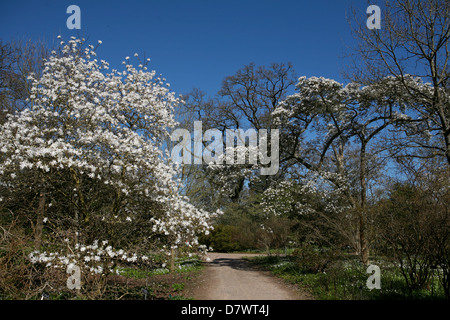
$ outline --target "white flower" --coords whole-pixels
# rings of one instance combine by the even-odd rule
[[[134,220],[132,212],[145,212],[147,200],[154,201],[160,206],[148,230],[174,237],[174,243],[183,244],[186,238],[189,244],[198,244],[195,235],[208,230],[210,218],[216,216],[190,205],[187,198],[180,196],[176,178],[182,168],[173,168],[169,163],[169,155],[162,151],[171,131],[176,125],[174,110],[182,101],[165,84],[165,79],[156,77],[156,71],[148,71],[144,68],[135,69],[127,64],[130,57],[126,57],[125,70],[113,70],[105,72],[108,62],[89,58],[95,57],[94,46],[84,47],[83,40],[72,38],[67,45],[59,39],[61,55],[55,49],[46,61],[41,75],[32,75],[28,77],[31,87],[32,106],[8,118],[0,127],[0,150],[4,159],[0,164],[0,175],[18,179],[18,170],[35,169],[57,175],[70,169],[93,180],[97,179],[115,190],[121,190],[129,222]],[[90,246],[75,244],[75,253],[71,261],[83,260],[84,256],[98,248],[98,242]],[[105,249],[109,257],[129,257],[127,252]],[[137,119],[143,119],[142,124],[131,129],[128,122],[131,115]],[[57,100],[71,98],[66,108],[55,108]],[[32,256],[33,261],[47,262],[48,255],[44,254],[39,258]],[[82,189],[74,188],[73,197],[82,198]],[[134,202],[136,195],[143,196],[142,204]],[[105,251],[98,251],[97,256],[102,257]],[[57,120],[58,126],[49,126]],[[152,179],[143,179],[143,173]],[[131,256],[130,261],[136,260],[135,256]],[[8,200],[0,197],[0,201]]]
[[[37,257],[33,256],[30,254],[29,258],[30,258],[31,263],[35,264],[36,263],[39,261]]]

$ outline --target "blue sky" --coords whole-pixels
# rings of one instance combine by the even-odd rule
[[[336,0],[295,1],[277,0],[215,0],[113,1],[62,1],[34,1],[17,0],[0,2],[0,39],[7,41],[11,39],[41,39],[51,44],[56,42],[56,36],[60,34],[66,39],[71,36],[89,37],[89,43],[96,44],[99,39],[103,42],[97,52],[99,58],[108,61],[114,67],[119,68],[126,55],[132,57],[136,51],[141,57],[145,53],[151,60],[149,67],[165,77],[175,92],[181,94],[197,87],[213,96],[219,89],[223,78],[234,73],[244,65],[254,62],[258,65],[268,65],[273,62],[291,62],[299,76],[323,76],[343,81],[339,73],[344,68],[342,57],[346,45],[351,43],[350,29],[346,17],[351,4],[359,5],[365,18],[366,1]],[[70,4],[77,4],[81,10],[81,30],[69,30],[66,26],[67,15],[66,10]]]

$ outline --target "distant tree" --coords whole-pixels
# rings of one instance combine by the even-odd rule
[[[43,42],[21,41],[16,41],[6,42],[0,41],[0,123],[5,120],[6,114],[11,114],[23,110],[29,103],[27,100],[30,94],[31,82],[28,78],[31,74],[40,75],[43,69],[44,59],[49,56],[49,49]]]
[[[204,131],[211,128],[219,129],[224,135],[227,129],[253,129],[257,130],[274,128],[271,113],[283,99],[285,99],[293,87],[296,80],[295,73],[291,64],[274,63],[269,66],[257,66],[253,62],[239,69],[235,74],[224,79],[221,88],[215,97],[206,97],[205,93],[196,88],[184,97],[186,102],[184,111],[180,111],[186,127],[192,129],[194,120],[201,120]],[[262,190],[267,187],[272,177],[259,177],[250,165],[225,165],[211,170],[206,166],[200,167],[191,166],[182,170],[191,171],[194,175],[202,172],[202,176],[207,179],[214,190],[222,190],[220,194],[221,202],[233,201],[238,202],[242,192],[246,186]]]
[[[226,77],[223,81],[221,90],[217,93],[224,103],[219,107],[224,117],[219,118],[226,120],[230,128],[242,127],[240,128],[250,127],[256,130],[270,128],[272,124],[272,113],[280,102],[285,99],[297,80],[293,69],[292,64],[274,63],[267,67],[262,65],[258,67],[252,63],[238,70],[234,75]]]

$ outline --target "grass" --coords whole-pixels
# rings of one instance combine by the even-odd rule
[[[298,258],[291,256],[262,256],[249,258],[247,259],[264,270],[269,270],[275,275],[290,283],[294,284],[305,290],[319,300],[393,300],[416,299],[444,299],[444,293],[442,289],[439,285],[436,275],[430,284],[427,288],[414,290],[409,289],[399,269],[387,262],[379,261],[376,264],[380,267],[381,273],[381,289],[368,289],[366,285],[367,280],[370,275],[366,271],[367,268],[354,256],[347,256],[343,259],[338,260],[333,263],[322,272],[312,272],[304,271]]]
[[[184,296],[183,291],[187,283],[191,281],[200,274],[203,266],[199,258],[196,257],[192,258],[181,258],[176,260],[175,265],[175,269],[172,274],[168,268],[158,268],[150,270],[137,268],[123,267],[119,269],[119,274],[122,279],[130,279],[126,282],[129,287],[131,282],[134,289],[126,291],[121,297],[127,299],[143,299],[143,289],[146,289],[148,299],[166,300],[188,300],[192,298]],[[143,285],[145,281],[145,287]]]
[[[171,273],[169,269],[165,267],[148,270],[137,268],[123,267],[119,269],[119,274],[124,276],[130,278],[140,279],[157,275],[162,275]],[[182,258],[177,260],[175,264],[175,268],[174,273],[182,273],[193,272],[198,270],[202,268],[201,261],[197,258]]]

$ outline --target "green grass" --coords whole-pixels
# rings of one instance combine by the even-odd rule
[[[299,266],[299,261],[291,256],[284,257],[278,256],[263,256],[257,257],[247,258],[252,262],[264,269],[269,270],[275,275],[291,283],[296,285],[312,294],[316,299],[323,300],[377,300],[381,299],[388,300],[411,299],[444,299],[444,293],[439,284],[436,276],[428,288],[410,291],[399,269],[389,263],[380,261],[376,263],[380,268],[381,272],[381,289],[368,289],[366,285],[367,280],[370,274],[366,273],[366,267],[355,257],[348,257],[333,264],[323,272],[316,273],[304,272]]]
[[[176,283],[172,284],[172,287],[173,291],[177,292],[178,291],[182,291],[184,289],[185,285],[184,283]]]
[[[119,270],[120,275],[131,278],[140,279],[157,275],[161,275],[170,273],[169,268],[165,267],[156,268],[151,270],[135,268],[127,267],[120,267]],[[182,259],[178,259],[175,264],[175,268],[174,272],[179,273],[184,273],[196,271],[201,269],[201,261],[197,258],[184,258]]]
[[[140,269],[128,267],[121,267],[123,268],[119,268],[119,274],[126,277],[130,278],[141,279],[149,277],[156,275],[165,274],[171,272],[167,269],[161,268],[150,270]]]
[[[190,300],[191,298],[183,296],[183,291],[186,284],[202,270],[203,266],[198,257],[188,258],[178,258],[175,263],[175,269],[173,273],[166,267],[164,268],[146,269],[135,267],[118,267],[120,276],[127,278],[134,279],[143,285],[135,285],[135,287],[129,287],[123,284],[109,289],[110,292],[106,294],[108,298],[115,299],[119,297],[123,299],[143,299],[144,295],[143,290],[146,289],[147,293],[147,299],[160,298],[168,300]],[[152,277],[163,275],[157,280],[152,280]],[[144,285],[148,280],[151,286]]]

